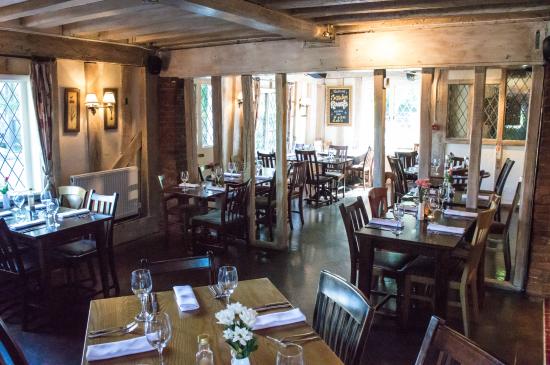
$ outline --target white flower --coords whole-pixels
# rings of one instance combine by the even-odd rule
[[[247,308],[243,308],[239,316],[243,323],[250,328],[252,328],[256,320],[257,314],[255,310]]]
[[[227,340],[232,340],[234,336],[234,331],[229,328],[223,331],[223,337]]]
[[[227,305],[227,310],[231,310],[236,315],[240,315],[240,314],[245,308],[243,305],[238,302],[237,302]]]
[[[217,323],[228,326],[233,324],[233,322],[235,318],[235,314],[232,310],[228,309],[224,309],[216,313],[215,316],[218,321]]]
[[[241,344],[242,346],[246,346],[247,342],[251,340],[253,336],[251,332],[246,328],[242,328],[237,326],[235,326],[233,333],[233,342],[237,342]]]

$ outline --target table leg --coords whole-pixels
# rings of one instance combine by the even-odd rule
[[[360,250],[359,251],[359,268],[358,283],[358,287],[366,296],[370,298],[372,277],[372,273],[374,261],[374,247],[371,240],[365,237],[358,237],[359,241]]]
[[[476,281],[477,279],[477,293],[473,294],[478,296],[478,302],[479,308],[483,308],[485,293],[485,250],[483,250],[478,267]]]
[[[98,252],[98,260],[100,272],[101,281],[102,285],[102,291],[105,298],[109,297],[109,281],[108,276],[109,270],[107,266],[107,257],[108,251],[106,239],[105,225],[104,222],[100,222],[95,225],[95,230],[94,235],[96,243],[96,247]],[[117,273],[112,273],[113,277]]]
[[[38,254],[39,262],[41,270],[41,288],[44,294],[45,302],[49,309],[51,306],[50,299],[51,289],[50,291],[51,277],[51,272],[50,265],[47,252],[46,253],[47,245],[44,240],[39,240],[37,243]]]
[[[436,315],[442,318],[446,318],[447,306],[448,280],[448,268],[450,255],[449,252],[444,251],[438,253],[436,258],[435,277],[435,296],[434,311]]]

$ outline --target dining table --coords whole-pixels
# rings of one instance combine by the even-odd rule
[[[472,234],[476,220],[459,217],[452,217],[437,213],[431,222],[446,226],[463,228],[463,234],[445,234],[428,231],[429,220],[418,220],[410,214],[405,214],[402,221],[404,225],[398,234],[389,229],[381,227],[366,226],[355,232],[359,246],[359,273],[358,286],[369,298],[371,292],[372,274],[375,249],[404,253],[414,255],[421,255],[434,258],[435,262],[435,268],[434,277],[435,281],[434,290],[435,301],[434,306],[434,313],[445,319],[447,307],[448,278],[451,254],[461,243],[467,237]]]
[[[199,309],[182,313],[177,306],[173,291],[159,292],[157,296],[159,311],[168,313],[172,327],[172,338],[163,352],[165,364],[195,364],[195,355],[198,347],[197,336],[201,334],[209,335],[210,347],[214,354],[214,364],[231,364],[230,348],[222,336],[223,327],[215,320],[215,313],[225,308],[225,299],[215,299],[207,285],[193,288],[193,292],[199,304]],[[123,297],[93,300],[90,304],[86,333],[103,328],[124,325],[132,321],[140,309],[140,302],[136,296],[121,296]],[[275,364],[278,345],[267,337],[279,338],[314,331],[306,321],[292,324],[254,331],[259,348],[252,353],[250,358],[251,364]],[[231,297],[231,302],[238,302],[247,307],[254,307],[287,300],[268,278],[239,281],[238,285]],[[158,355],[156,351],[152,351],[105,360],[88,362],[86,358],[87,349],[91,345],[134,338],[143,336],[143,323],[136,330],[130,333],[115,337],[85,338],[81,364],[120,365],[157,364]],[[324,364],[339,365],[343,363],[322,339],[303,343],[304,364]],[[285,309],[274,309],[260,314],[289,310]]]

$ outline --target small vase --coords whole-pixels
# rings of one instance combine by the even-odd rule
[[[417,215],[417,219],[421,221],[423,221],[425,218],[425,204],[424,202],[420,202],[418,205]]]
[[[7,193],[6,194],[2,194],[3,196],[3,202],[2,200],[3,205],[3,209],[6,210],[11,208],[10,200]]]
[[[250,362],[248,357],[243,359],[238,359],[232,356],[231,361],[231,365],[250,365]]]

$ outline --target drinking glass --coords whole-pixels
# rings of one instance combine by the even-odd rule
[[[218,286],[225,295],[227,304],[229,304],[230,296],[234,291],[238,284],[238,276],[236,267],[232,266],[223,266],[219,268],[218,275]]]
[[[48,202],[52,199],[52,195],[50,191],[48,190],[43,190],[40,196],[41,203],[45,205],[47,208]]]
[[[227,168],[229,173],[233,174],[236,173],[236,164],[233,162],[228,162]]]
[[[154,348],[156,348],[159,354],[159,364],[162,365],[164,364],[163,357],[163,349],[166,347],[172,336],[172,328],[170,318],[168,313],[158,313],[154,314],[152,313],[145,323],[145,335],[150,345]]]
[[[47,211],[49,210],[53,217],[53,226],[55,227],[59,227],[60,225],[56,220],[58,209],[59,211],[60,203],[58,198],[53,198],[49,200],[47,207]]]
[[[183,188],[184,192],[187,188],[187,186],[186,185],[189,179],[189,175],[188,171],[184,171],[186,170],[182,171],[181,170],[180,176],[183,186]]]
[[[276,365],[304,365],[303,356],[303,351],[302,347],[296,344],[289,343],[284,346],[280,346],[277,353]]]
[[[216,166],[214,170],[214,171],[216,178],[216,185],[220,186],[223,175],[224,174],[223,169],[221,166]]]
[[[141,303],[141,312],[135,317],[136,321],[140,321],[142,322],[147,320],[148,316],[146,308],[146,304],[148,295],[152,290],[152,280],[151,275],[149,270],[145,269],[134,270],[131,274],[131,287],[134,294],[140,299]]]
[[[25,195],[20,192],[15,192],[12,198],[12,199],[14,203],[17,207],[18,208],[18,212],[17,215],[19,219],[23,214],[22,213],[22,208],[25,202]]]
[[[257,161],[256,159],[256,176],[261,176],[263,167],[263,163],[262,160],[258,159]]]
[[[401,225],[402,219],[404,215],[404,208],[402,204],[400,203],[395,203],[394,206],[393,211],[394,219],[397,223],[397,224],[392,231],[394,234],[398,235],[401,233],[402,229]]]

